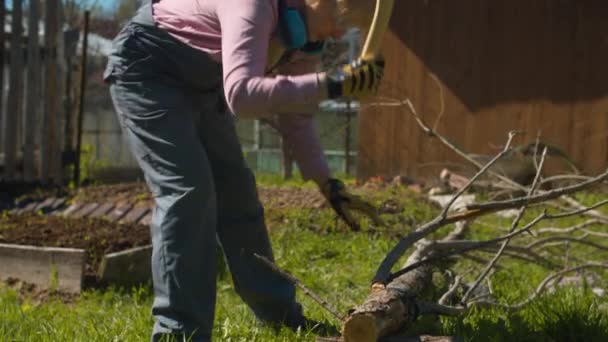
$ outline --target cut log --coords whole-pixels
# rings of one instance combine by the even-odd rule
[[[355,308],[344,322],[343,333],[344,342],[375,342],[392,335],[408,327],[417,319],[419,310],[416,299],[430,286],[434,266],[430,264],[424,264],[419,267],[396,278],[386,285],[374,284],[370,294],[362,305]],[[422,241],[416,245],[417,249],[408,259],[405,266],[410,265],[434,254],[433,250],[429,249],[428,245]],[[466,229],[466,223],[459,222],[455,230],[442,240],[446,241],[460,239]]]
[[[398,336],[388,337],[381,340],[381,342],[456,342],[460,341],[459,339],[454,337],[448,336],[438,336],[422,335],[420,336],[409,337],[403,336]],[[328,338],[324,337],[317,337],[316,342],[344,342],[344,339],[341,337],[332,337]]]

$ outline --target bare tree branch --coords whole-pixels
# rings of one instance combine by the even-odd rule
[[[391,269],[397,261],[403,254],[408,249],[416,242],[445,225],[451,223],[448,214],[449,210],[456,200],[482,175],[503,156],[508,152],[511,143],[516,133],[510,132],[505,148],[477,172],[469,181],[469,182],[456,193],[444,208],[442,212],[433,220],[417,229],[399,241],[395,247],[387,254],[377,270],[373,282],[384,283],[390,278]],[[456,221],[467,219],[464,217]]]
[[[554,243],[582,244],[601,250],[608,250],[608,246],[589,240],[590,236],[608,237],[608,233],[604,234],[587,228],[594,224],[608,223],[608,216],[595,209],[608,204],[608,200],[601,201],[590,206],[586,206],[569,196],[591,186],[608,180],[608,169],[596,176],[563,175],[542,179],[542,173],[549,147],[545,146],[539,160],[537,153],[540,140],[537,136],[533,160],[537,168],[531,186],[525,186],[494,171],[492,166],[509,152],[515,132],[511,132],[503,150],[484,165],[436,131],[445,111],[442,104],[440,113],[432,126],[426,124],[410,100],[398,100],[388,99],[371,105],[406,107],[424,133],[436,139],[477,168],[478,172],[470,179],[464,178],[453,182],[453,187],[458,190],[435,218],[419,226],[411,233],[401,239],[385,257],[377,271],[372,286],[372,292],[363,305],[358,307],[358,312],[348,317],[356,319],[352,326],[363,327],[372,322],[379,324],[370,329],[389,322],[397,324],[391,328],[398,328],[398,322],[410,322],[415,314],[411,307],[414,302],[421,314],[461,315],[474,306],[498,306],[510,309],[518,309],[526,305],[543,293],[552,281],[568,273],[590,268],[608,269],[608,264],[586,261],[578,266],[568,267],[568,263],[579,262],[574,256],[580,254],[567,252],[566,265],[562,264],[563,252],[558,260],[549,253],[538,251]],[[516,258],[528,263],[534,263],[556,271],[548,275],[524,301],[512,305],[486,300],[487,294],[470,298],[483,281],[488,281],[499,266],[500,258]],[[447,290],[436,303],[421,302],[416,297],[433,270],[433,262],[448,258],[449,263],[438,264],[444,268],[451,263],[454,255],[485,263],[485,267],[465,293],[458,306],[446,306],[461,288],[462,274],[455,277]],[[507,233],[501,236],[483,241],[466,240],[454,238],[435,241],[428,239],[430,234],[449,224],[466,221],[507,209],[518,209]],[[500,181],[497,188],[492,182],[492,189],[509,189],[508,196],[524,191],[525,195],[505,200],[483,202],[467,205],[464,210],[451,210],[456,200],[475,185],[485,173]],[[586,215],[593,218],[582,224],[567,228],[542,228],[537,231],[551,236],[534,240],[526,245],[512,245],[511,241],[527,232],[536,238],[532,230],[541,220],[555,220],[579,215]],[[558,198],[568,204],[568,209],[549,213],[546,209],[538,216],[520,228],[525,212],[533,206],[553,204]],[[403,268],[392,274],[390,269],[412,245],[416,247]],[[541,190],[540,185],[563,180],[566,185],[552,190]],[[495,252],[494,256],[489,262],[467,252]],[[558,233],[565,234],[582,231],[582,236],[552,235]],[[385,301],[383,296],[391,299],[390,306]],[[527,184],[530,179],[521,182]]]
[[[597,263],[593,262],[565,269],[551,274],[544,279],[538,286],[534,293],[533,293],[526,299],[519,303],[511,305],[507,304],[491,302],[487,301],[480,301],[473,303],[469,303],[469,305],[486,306],[497,306],[505,308],[511,310],[515,310],[520,309],[529,304],[546,290],[547,286],[552,280],[562,276],[566,274],[578,271],[585,269],[593,268],[597,268],[608,269],[608,263]]]
[[[603,223],[608,224],[608,215],[605,215],[595,210],[594,210],[587,212],[586,215],[591,217],[602,221]],[[577,209],[581,209],[585,207],[585,206],[580,203],[573,198],[569,196],[563,196],[562,199],[568,203],[568,204]]]
[[[608,238],[608,233],[602,233],[587,229],[585,228],[600,224],[601,222],[600,220],[592,219],[571,227],[563,228],[543,228],[536,230],[536,233],[541,234],[568,234],[580,231],[584,232],[590,235],[604,238]]]
[[[559,268],[559,265],[533,251],[521,246],[507,245],[505,250],[503,254],[508,257],[530,263],[538,265],[548,269],[555,269]],[[495,254],[498,250],[500,246],[488,246],[479,250],[481,251]]]
[[[461,285],[462,277],[458,276],[456,276],[453,283],[450,287],[447,292],[442,295],[438,301],[439,305],[446,305],[453,297],[454,296]]]
[[[528,203],[532,204],[555,199],[567,194],[571,194],[585,189],[592,185],[603,181],[608,180],[608,169],[601,174],[586,181],[574,185],[548,191],[539,194],[534,196],[526,197],[526,196],[508,200],[487,202],[483,203],[468,204],[467,209],[472,210],[501,210],[513,208],[514,205],[519,206]],[[587,209],[585,206],[581,210]]]
[[[594,211],[594,209],[598,208],[607,204],[608,204],[608,199],[607,199],[594,204],[590,207],[586,207],[582,206],[575,210],[553,215],[550,215],[550,218],[555,219],[557,219],[572,216],[583,214],[587,212]]]
[[[428,135],[437,139],[443,144],[455,153],[475,166],[479,169],[484,166],[478,162],[456,145],[440,134],[435,130],[431,129],[422,119],[409,99],[399,100],[388,98],[383,98],[381,102],[371,103],[367,106],[382,106],[397,107],[406,106],[414,117],[422,130]],[[489,174],[496,177],[505,183],[511,189],[527,191],[526,187],[506,177],[491,170],[489,170]],[[588,216],[599,219],[608,224],[608,216],[595,211],[591,211],[584,213]],[[561,198],[574,207],[579,209],[584,206],[574,199],[564,194]],[[589,178],[585,179],[594,183],[601,181],[605,181],[607,177],[603,177],[602,179],[596,182]],[[546,193],[543,191],[537,191],[541,194]]]
[[[564,236],[553,236],[542,239],[532,242],[525,247],[531,250],[535,249],[552,242],[570,242],[579,244],[583,244],[601,250],[608,251],[608,246],[604,246],[595,242],[584,240],[588,237],[587,233],[577,238],[576,237]]]
[[[457,316],[463,314],[467,312],[467,308],[460,306],[450,306],[448,305],[429,302],[422,302],[418,301],[417,304],[418,309],[421,315],[430,314],[435,314],[447,316]]]
[[[496,254],[479,276],[471,287],[467,291],[460,302],[465,304],[472,294],[495,266],[509,243],[512,237],[507,237]],[[547,152],[547,148],[545,147],[542,154],[533,183],[528,192],[528,198],[532,196],[537,187],[544,164]],[[512,233],[518,226],[530,202],[525,202],[520,208],[517,215],[513,221],[509,232]]]
[[[536,230],[536,233],[541,234],[555,233],[560,234],[566,234],[575,232],[600,223],[600,221],[596,219],[592,219],[586,221],[582,223],[571,227],[565,228],[552,228],[548,227],[539,229]],[[608,234],[605,235],[608,237]]]
[[[293,284],[300,288],[305,294],[311,298],[316,302],[323,308],[331,314],[338,320],[342,323],[346,317],[339,312],[336,308],[327,301],[323,299],[307,287],[299,280],[292,275],[282,270],[274,263],[265,257],[257,254],[254,254],[255,257],[275,272],[291,282]]]

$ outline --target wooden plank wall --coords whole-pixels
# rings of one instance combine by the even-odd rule
[[[38,0],[27,1],[28,10],[24,16],[24,0],[13,0],[10,14],[11,18],[11,34],[9,40],[0,45],[0,66],[4,65],[4,47],[8,45],[10,56],[8,61],[9,73],[9,83],[6,107],[0,101],[0,130],[3,134],[0,144],[0,182],[33,182],[62,184],[64,177],[62,155],[65,144],[65,133],[62,128],[67,114],[64,112],[65,82],[66,76],[69,71],[66,64],[65,49],[63,38],[62,12],[60,0],[47,0],[42,3]],[[40,46],[39,21],[44,16],[44,44]],[[0,22],[4,21],[5,2],[0,0]],[[3,30],[0,34],[0,42],[4,41],[6,34]],[[0,83],[0,95],[3,90]],[[29,27],[26,33],[24,27]]]
[[[35,137],[40,134],[42,128],[39,127],[40,119],[39,111],[40,113],[41,77],[39,36],[40,0],[29,0],[28,27],[29,31],[28,36],[27,61],[28,61],[27,76],[27,93],[25,117],[25,130],[26,134],[24,144],[23,165],[24,182],[33,182],[36,178],[35,151]]]
[[[540,130],[543,141],[562,147],[588,174],[604,170],[608,165],[608,40],[608,2],[603,0],[541,0],[535,1],[513,0],[432,0],[403,0],[396,2],[390,33],[385,37],[384,54],[388,64],[381,96],[399,99],[409,98],[428,122],[438,122],[437,130],[471,153],[494,153],[504,144],[507,132],[514,129],[527,131],[516,142],[522,144],[533,141]],[[378,175],[389,176],[405,174],[417,177],[435,175],[440,168],[453,163],[462,164],[462,160],[435,141],[424,136],[405,108],[370,107],[363,111],[360,121],[358,176],[364,178]]]
[[[6,121],[4,125],[5,131],[5,152],[4,157],[6,166],[5,169],[5,176],[9,179],[14,178],[16,173],[16,164],[21,128],[20,124],[23,120],[22,116],[23,96],[23,59],[21,47],[21,40],[23,31],[22,18],[22,0],[14,0],[12,4],[11,27],[11,36],[10,47],[19,46],[19,48],[12,48],[10,52],[10,72]]]

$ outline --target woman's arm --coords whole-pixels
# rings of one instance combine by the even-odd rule
[[[319,102],[327,97],[327,91],[323,88],[316,72],[297,76],[288,76],[264,77],[267,64],[269,42],[276,27],[277,17],[276,0],[260,0],[254,1],[232,0],[222,0],[218,5],[217,13],[220,22],[222,34],[222,56],[224,87],[229,108],[238,116],[247,117],[260,117],[265,116],[269,113],[279,113],[284,114],[316,111]]]
[[[279,129],[287,148],[291,151],[296,162],[305,180],[313,180],[319,185],[325,184],[331,175],[320,141],[319,136],[315,128],[314,121],[312,115],[297,115],[283,115],[278,117]]]

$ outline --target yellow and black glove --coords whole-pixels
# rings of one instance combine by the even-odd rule
[[[353,215],[353,211],[358,211],[362,214],[369,217],[376,225],[383,225],[381,220],[375,207],[363,200],[358,196],[349,193],[346,189],[344,183],[337,179],[331,178],[320,187],[322,193],[339,217],[343,219],[351,228],[354,231],[359,231],[360,227]]]
[[[328,99],[336,99],[345,97],[360,100],[376,94],[384,74],[384,61],[381,57],[371,61],[367,61],[359,59],[349,64],[341,65],[326,73],[326,80],[328,95]]]

